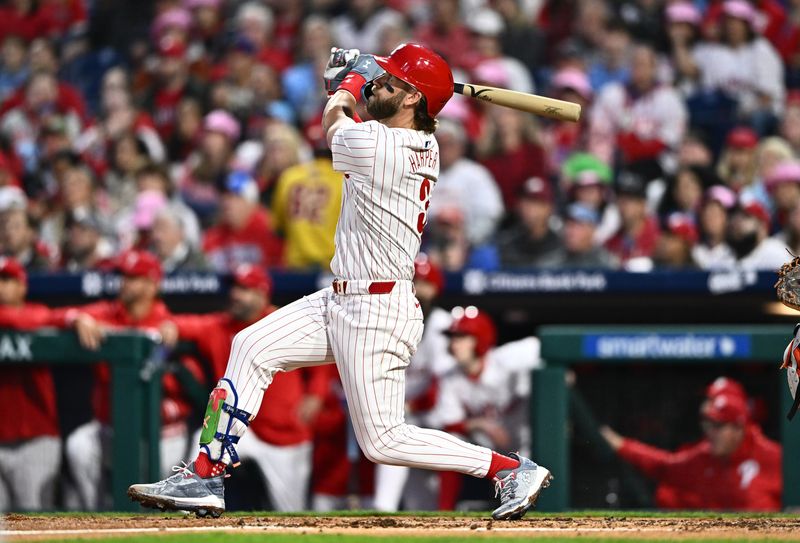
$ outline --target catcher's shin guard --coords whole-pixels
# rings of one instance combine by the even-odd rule
[[[231,433],[235,421],[241,422],[244,426],[248,426],[253,417],[250,413],[238,408],[238,395],[232,382],[227,377],[219,380],[216,388],[211,392],[203,422],[203,428],[200,438],[200,447],[208,456],[212,462],[222,462],[233,467],[239,466],[239,458],[234,446],[239,440],[240,436]]]

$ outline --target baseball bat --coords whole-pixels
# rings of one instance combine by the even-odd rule
[[[581,107],[578,103],[564,101],[552,98],[494,87],[474,84],[454,83],[454,91],[457,93],[496,104],[558,120],[576,122],[580,119]]]

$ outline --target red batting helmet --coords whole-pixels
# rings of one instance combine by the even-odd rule
[[[442,57],[423,45],[406,43],[400,45],[392,51],[388,57],[375,56],[376,62],[388,73],[413,86],[423,94],[426,99],[428,112],[431,117],[435,117],[453,95],[454,82],[452,73],[447,63]]]
[[[444,277],[441,271],[436,265],[432,263],[427,255],[423,253],[419,253],[414,262],[415,274],[413,279],[429,282],[435,286],[437,295],[440,294],[444,287]]]
[[[477,356],[483,356],[491,348],[496,345],[497,339],[496,327],[490,317],[473,306],[465,307],[457,307],[452,310],[453,320],[450,326],[446,332],[447,336],[468,335],[473,337],[477,340],[476,347],[476,352]]]

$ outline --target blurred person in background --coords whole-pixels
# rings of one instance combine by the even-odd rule
[[[642,175],[632,171],[623,171],[617,176],[615,189],[621,222],[619,231],[606,242],[605,247],[618,258],[625,269],[629,271],[650,271],[652,267],[652,257],[655,251],[660,234],[660,230],[657,219],[648,210],[646,196],[647,185]]]
[[[776,239],[780,242],[793,254],[799,254],[800,248],[800,204],[787,213],[786,221],[781,230],[772,237]]]
[[[518,59],[504,54],[501,40],[505,30],[505,22],[497,12],[488,8],[483,8],[470,15],[465,22],[471,33],[473,42],[474,56],[470,61],[470,68],[477,83],[484,83],[521,92],[530,93],[534,92],[535,88],[531,73],[525,65]]]
[[[178,176],[177,186],[181,199],[195,212],[203,226],[207,227],[212,223],[219,206],[219,193],[217,189],[218,180],[228,174],[235,147],[240,137],[241,131],[239,123],[231,114],[223,110],[214,110],[205,116],[203,123],[203,135],[196,149],[181,167],[181,172]]]
[[[477,146],[480,150],[480,163],[489,170],[502,194],[505,209],[513,209],[523,184],[531,177],[544,177],[546,162],[544,151],[538,140],[538,132],[531,116],[510,108],[499,108],[494,114],[487,118]]]
[[[307,146],[298,130],[289,124],[277,122],[267,125],[264,129],[260,145],[250,142],[246,142],[237,150],[238,162],[242,167],[247,168],[247,160],[242,158],[246,155],[252,155],[258,157],[252,166],[253,175],[257,182],[260,196],[260,201],[267,206],[271,204],[278,180],[287,169],[307,162],[310,154]]]
[[[475,245],[469,241],[468,222],[460,210],[453,206],[442,208],[434,220],[426,226],[426,238],[423,242],[422,247],[428,254],[432,262],[446,271],[451,272],[461,271],[467,269],[495,270],[499,268],[499,260],[496,248],[488,241],[479,245]]]
[[[758,136],[750,127],[737,127],[728,132],[717,167],[717,172],[725,184],[737,193],[752,185],[757,174],[757,151],[759,144]]]
[[[69,272],[76,272],[105,267],[113,254],[113,246],[104,235],[104,226],[98,217],[89,210],[80,209],[70,212],[64,224],[63,235],[63,240],[60,246],[60,262],[59,269]]]
[[[780,42],[780,35],[784,31],[787,20],[787,9],[781,4],[788,4],[779,0],[752,0],[747,3],[751,3],[754,10],[754,25],[776,48]],[[706,8],[703,21],[703,30],[705,35],[712,39],[717,40],[724,32],[724,18],[726,14],[726,0],[710,0]]]
[[[608,427],[601,428],[601,433],[611,448],[623,459],[666,488],[656,495],[658,507],[673,509],[779,511],[782,505],[781,446],[763,436],[757,426],[751,423],[745,398],[733,393],[720,393],[703,402],[700,421],[704,436],[703,441],[674,452],[659,449],[620,435]]]
[[[777,117],[782,111],[785,94],[783,65],[775,48],[759,34],[756,9],[746,0],[726,0],[721,7],[724,15],[720,42],[704,42],[695,49],[693,57],[694,65],[686,63],[684,75],[699,81],[700,88],[706,91],[715,91],[736,101],[734,111],[744,123],[751,124],[758,134],[767,134],[775,130]]]
[[[138,171],[150,163],[150,158],[145,144],[132,133],[126,132],[109,144],[106,160],[107,170],[103,178],[103,184],[108,193],[109,207],[112,212],[117,212],[133,204],[136,196],[137,190],[135,180]]]
[[[262,403],[263,408],[251,426],[251,432],[239,442],[237,449],[240,459],[255,461],[266,482],[272,505],[277,511],[299,511],[307,509],[306,498],[311,468],[311,436],[310,423],[316,418],[328,389],[328,369],[322,367],[282,373],[276,376],[265,397],[269,403]],[[235,334],[274,311],[276,307],[271,303],[272,283],[262,269],[251,265],[240,265],[233,270],[228,309],[223,312],[202,315],[174,314],[169,322],[175,329],[168,336],[194,342],[198,351],[211,365],[211,383],[223,377],[230,352],[232,339]]]
[[[258,61],[271,67],[281,74],[292,62],[291,55],[274,42],[275,35],[275,21],[274,14],[270,7],[259,2],[251,1],[239,5],[234,20],[235,32],[245,38],[253,45]]]
[[[64,132],[70,140],[74,140],[81,131],[83,123],[80,113],[70,104],[60,103],[58,81],[53,74],[39,70],[31,75],[24,88],[23,100],[19,105],[8,110],[0,118],[0,133],[11,141],[15,151],[23,160],[24,168],[27,173],[34,173],[39,168],[41,159],[41,141],[42,130],[53,118],[58,117],[64,125]]]
[[[185,98],[190,97],[198,100],[202,103],[205,99],[207,91],[205,84],[190,74],[189,67],[186,57],[186,44],[171,38],[165,38],[155,44],[158,53],[157,60],[157,70],[154,81],[143,93],[143,109],[152,115],[153,121],[162,141],[168,141],[172,135],[175,128],[178,104]]]
[[[149,239],[150,250],[159,260],[165,273],[169,274],[178,271],[199,271],[206,270],[208,266],[204,255],[197,246],[190,243],[186,235],[186,229],[180,214],[170,203],[156,212],[151,228]]]
[[[202,131],[203,121],[203,110],[201,102],[197,99],[192,97],[185,97],[177,103],[175,126],[171,136],[164,142],[167,148],[167,157],[170,164],[182,163],[187,160],[198,143],[199,137]]]
[[[261,267],[269,267],[280,266],[283,261],[283,244],[275,232],[271,215],[258,204],[258,189],[255,181],[249,174],[239,171],[233,171],[225,177],[219,188],[222,195],[219,216],[216,224],[205,232],[203,242],[203,250],[213,270],[222,273],[231,271],[241,264],[249,264]]]
[[[445,334],[450,338],[449,351],[457,364],[441,377],[436,404],[426,420],[434,426],[459,436],[464,436],[486,447],[515,450],[524,445],[515,417],[514,411],[523,411],[530,392],[530,370],[542,367],[539,339],[531,337],[496,347],[497,335],[494,323],[488,315],[473,306],[453,308],[453,319]],[[460,495],[462,475],[454,472],[440,472],[441,486],[439,500],[439,510],[454,510]]]
[[[709,270],[734,269],[736,259],[735,254],[727,242],[728,225],[730,212],[735,208],[737,200],[736,194],[729,188],[723,185],[715,185],[706,190],[699,213],[699,240],[692,250],[692,259],[700,269]]]
[[[676,86],[685,95],[694,91],[695,87],[693,78],[686,79],[688,75],[693,73],[692,68],[694,64],[693,56],[700,41],[702,15],[699,9],[691,2],[684,0],[680,0],[667,5],[665,12],[665,16],[667,24],[667,35],[670,46],[669,50]]]
[[[608,269],[616,269],[619,265],[618,260],[596,240],[596,230],[600,220],[600,215],[595,209],[577,202],[569,205],[566,210],[562,234],[562,248],[559,252],[554,267],[561,268]]]
[[[153,332],[161,331],[166,344],[174,343],[174,338],[167,335],[168,330],[160,328],[172,318],[169,311],[159,297],[162,271],[157,259],[147,252],[129,251],[119,256],[115,267],[122,277],[119,294],[115,300],[102,301],[71,309],[64,318],[75,330],[85,347],[95,349],[99,348],[106,330],[130,328]],[[109,496],[107,474],[110,467],[110,444],[112,429],[110,425],[111,373],[108,363],[94,365],[94,382],[92,392],[93,419],[74,430],[66,439],[66,457],[83,510],[95,510],[106,507]],[[189,436],[186,418],[191,411],[191,406],[174,374],[167,372],[162,379],[163,393],[161,404],[162,423],[160,449],[161,474],[166,476],[185,454]],[[189,368],[196,377],[201,377],[200,368]]]
[[[795,156],[800,156],[800,90],[796,89],[789,92],[787,98],[785,114],[780,118],[779,136],[786,140],[791,147]]]
[[[326,93],[317,83],[322,76],[333,45],[330,24],[327,19],[319,15],[311,14],[304,19],[298,40],[300,49],[294,64],[284,72],[282,78],[283,94],[297,113],[302,124],[308,122],[320,115],[325,103]]]
[[[474,43],[470,36],[470,32],[464,23],[459,0],[441,0],[429,4],[429,20],[416,26],[414,38],[417,42],[425,44],[441,55],[455,68],[468,68],[470,64]]]
[[[52,250],[40,240],[37,227],[27,210],[28,202],[23,192],[16,187],[2,187],[0,191],[0,254],[16,259],[28,271],[51,271],[54,267]]]
[[[57,199],[42,222],[39,228],[40,239],[50,247],[56,248],[60,246],[64,238],[65,226],[71,215],[75,213],[93,214],[102,220],[103,213],[100,208],[103,200],[103,191],[98,190],[95,175],[89,168],[83,165],[78,165],[67,170],[60,185]]]
[[[774,202],[766,187],[765,180],[770,176],[772,171],[778,164],[795,159],[791,148],[787,142],[781,138],[772,136],[761,140],[756,152],[756,172],[750,185],[741,188],[738,192],[743,197],[756,200],[770,212],[774,211]]]
[[[769,236],[772,219],[767,209],[756,200],[740,198],[738,205],[733,212],[729,226],[728,243],[732,249],[736,258],[736,267],[745,270],[777,271],[787,259],[785,244]]]
[[[548,171],[558,174],[567,158],[574,153],[586,149],[588,136],[588,125],[584,114],[579,122],[559,121],[547,122],[542,130],[542,145],[544,149],[544,157]],[[586,73],[582,70],[575,68],[566,68],[556,72],[551,81],[551,95],[557,99],[578,103],[584,112],[590,109],[593,96],[592,88]]]
[[[158,162],[163,162],[166,156],[164,146],[150,116],[134,106],[128,75],[122,67],[116,67],[107,71],[103,76],[99,114],[74,143],[74,149],[93,165],[101,174],[108,166],[107,161],[108,157],[117,158],[109,151],[113,144],[126,136],[132,137],[144,150],[143,154]],[[112,187],[116,191],[118,187]]]
[[[612,17],[618,18],[629,30],[633,39],[650,45],[657,49],[662,49],[666,40],[664,33],[663,14],[663,3],[650,0],[621,0],[613,3],[612,8],[613,12]]]
[[[667,217],[665,221],[653,255],[653,262],[656,268],[663,269],[687,269],[694,268],[695,264],[692,257],[692,251],[698,240],[698,232],[694,215],[678,212],[674,212]]]
[[[27,63],[27,49],[28,45],[26,41],[18,35],[12,34],[7,34],[0,45],[0,102],[4,101],[18,88],[22,86],[29,77],[29,67]]]
[[[568,202],[576,202],[592,209],[600,215],[600,222],[595,231],[595,239],[599,244],[603,244],[618,230],[620,223],[619,211],[616,204],[613,200],[612,177],[612,172],[608,165],[595,156],[588,153],[579,152],[571,155],[564,163],[561,169],[561,188]]]
[[[288,269],[311,269],[328,270],[334,253],[334,234],[339,216],[343,188],[341,174],[334,171],[330,152],[321,134],[314,143],[314,159],[286,168],[277,180],[272,197],[271,207],[276,229],[283,237],[285,246],[284,262]]]
[[[598,93],[606,84],[613,83],[626,84],[630,76],[631,58],[631,39],[629,31],[621,22],[612,20],[605,25],[601,55],[591,63],[587,70],[592,89]]]
[[[678,166],[689,166],[712,167],[714,164],[714,157],[704,135],[700,132],[696,130],[689,130],[685,135],[679,146],[677,154],[677,162]]]
[[[674,88],[659,83],[657,77],[657,58],[655,50],[651,46],[640,44],[633,48],[632,54],[630,82],[626,85],[615,83],[608,84],[599,92],[589,114],[590,120],[589,150],[608,164],[630,165],[639,162],[647,162],[667,169],[686,131],[688,116],[685,104]]]
[[[789,215],[800,203],[800,163],[796,160],[787,160],[779,163],[772,169],[764,180],[764,185],[771,198],[775,210],[773,217],[772,232],[778,231],[786,225]]]
[[[132,249],[147,250],[150,243],[150,236],[152,227],[157,214],[168,207],[167,197],[160,191],[153,189],[148,189],[138,193],[132,207],[124,213],[118,215],[115,225],[116,235],[120,247],[124,250]]]
[[[690,216],[696,220],[705,191],[710,187],[721,183],[713,171],[707,168],[697,166],[679,167],[676,173],[668,178],[666,190],[660,201],[658,208],[658,213],[663,220],[667,220],[674,212]]]
[[[562,244],[554,214],[554,195],[549,183],[540,177],[530,177],[518,190],[518,196],[516,204],[516,224],[498,234],[495,242],[501,265],[505,267],[554,267],[558,261],[558,256],[562,249]]]
[[[529,73],[534,74],[541,68],[544,57],[544,44],[542,34],[525,11],[522,0],[492,0],[490,4],[503,19],[504,29],[500,39],[503,53],[520,61],[527,69]]]
[[[396,19],[402,17],[399,13],[385,6],[384,0],[348,0],[346,3],[345,12],[333,19],[331,25],[332,33],[337,46],[346,49],[359,49],[362,53],[378,51],[381,36],[385,27],[393,23]]]
[[[55,389],[49,367],[25,359],[25,364],[6,365],[3,369],[3,377],[0,381],[0,392],[8,409],[4,422],[0,428],[0,511],[28,511],[51,510],[55,507],[55,495],[61,464],[61,441]],[[52,312],[47,306],[25,302],[27,290],[27,275],[21,264],[12,258],[0,257],[0,327],[20,330],[35,330],[55,323],[50,321]]]
[[[136,182],[136,194],[130,206],[119,213],[120,221],[124,220],[131,224],[136,213],[136,200],[140,198],[141,194],[150,191],[160,192],[168,201],[172,212],[179,216],[183,226],[185,238],[189,244],[195,247],[200,247],[202,234],[198,218],[191,208],[184,203],[175,189],[169,172],[165,167],[150,163],[144,166],[136,172],[135,178]]]
[[[468,142],[463,127],[448,119],[441,119],[437,131],[437,140],[439,144],[441,169],[440,175],[436,185],[437,198],[433,200],[428,212],[428,220],[434,224],[443,212],[450,213],[456,212],[468,220],[465,226],[467,241],[474,246],[480,245],[492,236],[504,212],[501,193],[491,174],[487,169],[466,156]]]

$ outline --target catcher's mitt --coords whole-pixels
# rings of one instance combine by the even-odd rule
[[[800,257],[790,253],[792,260],[782,265],[778,272],[778,279],[774,286],[776,290],[778,299],[786,306],[796,310],[800,311]]]

